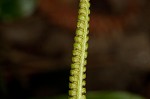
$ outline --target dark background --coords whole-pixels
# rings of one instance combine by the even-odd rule
[[[56,95],[68,93],[68,80],[71,61],[73,40],[75,33],[78,5],[79,1],[73,0],[39,0],[36,7],[30,15],[9,21],[4,16],[0,23],[0,46],[1,90],[1,96],[13,99],[26,99],[30,97],[54,96]],[[91,0],[91,19],[90,23],[91,25],[90,29],[89,52],[87,70],[87,91],[93,91],[111,90],[116,91],[126,91],[150,98],[150,25],[150,0]]]

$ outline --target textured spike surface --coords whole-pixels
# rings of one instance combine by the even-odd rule
[[[86,99],[86,94],[85,96],[86,91],[85,84],[86,86],[86,82],[85,80],[86,76],[85,71],[86,73],[86,68],[85,66],[87,62],[86,63],[88,45],[87,40],[88,42],[89,36],[88,38],[89,18],[90,11],[89,9],[90,5],[89,1],[91,0],[80,0],[79,9],[78,21],[77,24],[76,35],[74,39],[75,41],[74,45],[72,61],[73,63],[71,65],[70,75],[71,75],[69,79],[70,80],[69,87],[70,88],[69,93],[69,99]]]

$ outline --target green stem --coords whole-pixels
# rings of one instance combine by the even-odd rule
[[[69,95],[70,95],[69,99],[86,99],[85,92],[86,94],[86,89],[84,88],[85,86],[85,81],[86,75],[85,73],[86,69],[85,64],[86,66],[87,51],[88,45],[87,43],[88,39],[88,35],[87,37],[89,30],[88,32],[89,24],[89,17],[90,11],[89,9],[90,5],[89,0],[80,0],[80,4],[78,20],[77,25],[75,40],[73,54],[71,69],[70,74],[71,72],[70,80],[69,89],[70,87]]]

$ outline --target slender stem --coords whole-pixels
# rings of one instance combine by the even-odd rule
[[[71,72],[70,80],[69,89],[70,87],[69,95],[70,95],[69,99],[86,99],[85,92],[86,94],[86,89],[84,88],[85,86],[85,81],[86,75],[85,73],[86,69],[85,64],[86,66],[87,51],[88,45],[87,43],[88,39],[88,35],[87,37],[88,33],[89,23],[88,24],[89,20],[89,16],[90,12],[89,8],[90,6],[89,0],[80,0],[80,5],[78,19],[76,33],[74,47],[73,51],[73,55],[71,69],[70,74]]]

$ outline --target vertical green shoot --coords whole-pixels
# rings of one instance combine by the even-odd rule
[[[86,94],[85,96],[86,90],[85,86],[86,84],[85,80],[86,76],[85,71],[86,73],[86,68],[85,66],[87,62],[86,63],[87,53],[88,45],[87,40],[88,42],[89,37],[87,36],[89,32],[88,30],[89,26],[89,17],[90,11],[89,9],[90,5],[89,1],[91,0],[80,0],[80,2],[79,7],[80,5],[79,12],[77,26],[75,40],[73,52],[72,62],[71,69],[70,73],[71,75],[69,79],[70,79],[69,88],[70,88],[69,93],[69,99],[86,99]]]

